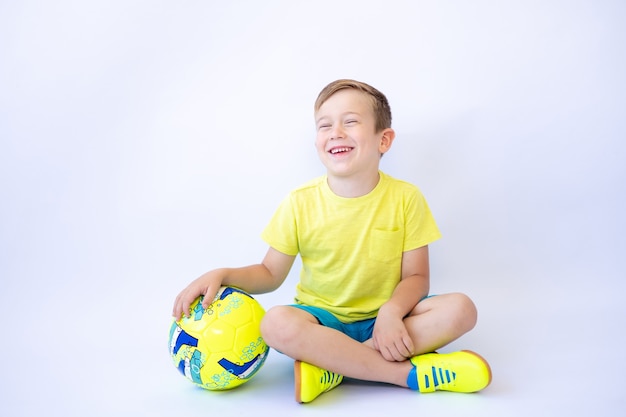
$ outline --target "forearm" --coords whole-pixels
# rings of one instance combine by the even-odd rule
[[[221,285],[230,285],[238,287],[250,293],[257,294],[270,292],[278,288],[283,282],[287,276],[296,256],[286,255],[270,247],[261,263],[243,267],[235,268],[223,268],[218,271],[222,278]]]
[[[389,300],[381,307],[380,312],[392,314],[401,317],[405,317],[417,304],[421,300],[428,295],[429,289],[429,277],[416,274],[405,278],[400,281]]]
[[[175,299],[173,311],[173,316],[178,320],[182,314],[188,315],[191,303],[199,296],[203,294],[204,298],[202,304],[206,309],[219,290],[220,286],[234,286],[252,294],[266,293],[274,290],[280,286],[286,277],[296,256],[285,255],[271,248],[270,247],[262,263],[236,268],[222,268],[209,271],[190,283]]]
[[[219,273],[223,278],[221,285],[238,287],[251,294],[258,294],[270,292],[278,288],[282,282],[284,278],[274,276],[266,266],[262,263],[236,268],[219,268]]]

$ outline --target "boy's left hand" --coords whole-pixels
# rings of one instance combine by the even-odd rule
[[[413,342],[407,330],[401,317],[390,314],[386,314],[381,310],[376,320],[373,332],[373,342],[374,346],[382,355],[387,361],[403,361],[413,356],[414,347]]]

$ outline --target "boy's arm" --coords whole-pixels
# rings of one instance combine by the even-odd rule
[[[285,280],[295,259],[295,256],[287,255],[270,247],[261,263],[237,268],[222,268],[209,271],[192,282],[176,297],[172,313],[173,317],[178,320],[183,314],[187,316],[190,310],[190,306],[198,296],[204,295],[203,306],[208,307],[213,300],[220,287],[228,285],[237,287],[252,294],[256,294],[270,292],[278,288]]]
[[[423,247],[403,253],[402,261],[401,280],[397,286],[391,298],[385,305],[388,309],[393,308],[400,317],[405,317],[417,304],[421,300],[428,295],[430,283],[429,275],[429,258],[428,245]]]
[[[428,295],[429,289],[429,262],[428,245],[423,247],[403,253],[401,275],[401,279],[389,300],[380,308],[377,318],[374,331],[374,345],[387,360],[401,361],[413,355],[413,343],[403,323],[403,319],[409,314],[419,301]]]

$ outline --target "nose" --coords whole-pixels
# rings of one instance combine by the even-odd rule
[[[335,124],[330,132],[330,139],[341,139],[345,137],[345,132],[343,128],[342,124],[338,123],[336,124]]]

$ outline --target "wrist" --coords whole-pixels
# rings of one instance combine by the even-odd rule
[[[392,302],[388,301],[379,308],[378,316],[392,317],[396,317],[401,319],[405,314],[399,306]]]

